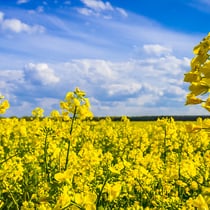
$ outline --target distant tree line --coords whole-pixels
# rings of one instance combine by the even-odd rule
[[[127,118],[131,121],[157,121],[158,119],[167,118],[172,118],[176,121],[195,121],[199,118],[206,119],[206,118],[210,118],[210,115],[175,115],[170,116],[168,115],[157,115],[152,116],[127,116]],[[7,117],[9,118],[26,119],[24,120],[30,121],[34,119],[34,117],[30,116],[25,116],[21,117],[11,116],[12,117]],[[92,120],[97,121],[108,118],[107,117],[107,116],[96,116],[91,119]],[[110,117],[112,121],[120,121],[122,120],[122,116],[109,116]],[[3,118],[7,118],[2,116],[1,115],[0,119]],[[40,120],[44,119],[44,117],[41,117]],[[88,120],[90,120],[89,118]]]
[[[210,116],[205,115],[201,116],[203,115],[176,115],[172,116],[166,115],[161,115],[157,116],[127,116],[127,118],[131,121],[157,121],[158,119],[165,118],[171,118],[171,117],[176,121],[195,121],[199,118],[206,119],[206,118],[210,118]],[[114,116],[110,117],[113,121],[120,121],[122,117],[120,116]],[[92,119],[97,121],[99,120],[107,118],[105,117],[95,117]]]

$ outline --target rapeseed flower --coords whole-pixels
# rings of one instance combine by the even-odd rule
[[[44,110],[42,108],[38,107],[37,107],[33,110],[32,111],[32,116],[36,117],[37,118],[45,116],[44,115]]]
[[[203,100],[199,98],[196,97],[195,94],[190,93],[190,94],[187,95],[187,99],[185,105],[192,104],[199,104],[203,102]]]
[[[193,204],[193,206],[197,208],[199,210],[209,210],[208,205],[205,200],[203,196],[202,196],[200,193],[196,199],[194,199]]]
[[[7,101],[9,100],[5,100],[1,102],[0,103],[0,114],[4,114],[6,111],[10,106],[9,102]],[[0,100],[4,98],[2,95],[0,98]]]

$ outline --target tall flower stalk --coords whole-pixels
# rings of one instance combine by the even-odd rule
[[[78,88],[76,88],[75,91],[72,92],[68,92],[65,97],[65,100],[60,102],[60,106],[63,111],[64,116],[68,115],[71,119],[71,124],[69,132],[70,134],[70,138],[71,138],[73,130],[74,123],[76,119],[84,119],[88,117],[92,117],[93,115],[91,111],[90,110],[90,104],[88,98],[85,97],[86,93]],[[68,144],[66,158],[65,166],[65,170],[67,170],[71,143],[71,139],[68,139]]]

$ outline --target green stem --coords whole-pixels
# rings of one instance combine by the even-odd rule
[[[45,169],[45,173],[46,171],[48,182],[49,180],[49,173],[48,169],[47,156],[47,151],[48,147],[47,149],[47,144],[48,132],[50,131],[46,130],[45,140],[44,147],[44,155]]]
[[[96,209],[98,209],[100,202],[100,201],[102,194],[104,188],[110,176],[110,173],[108,173],[105,180],[104,181],[104,182],[98,196],[97,195]]]
[[[17,210],[19,210],[19,206],[17,202],[9,188],[5,183],[3,183],[8,191],[15,205]]]
[[[65,170],[67,170],[69,158],[70,148],[70,144],[71,144],[70,140],[68,140],[68,144],[67,153],[66,157]],[[71,136],[73,129],[73,125],[76,118],[76,115],[77,107],[75,107],[72,120],[70,130],[70,136]]]
[[[6,162],[19,154],[18,151],[17,153],[9,157],[1,162],[0,161],[0,165]]]
[[[178,171],[178,176],[180,180],[181,177],[181,168],[182,154],[182,150],[184,143],[183,143],[179,146],[178,155],[178,168],[179,166]]]
[[[69,204],[66,206],[62,207],[62,209],[60,210],[63,210],[73,205],[74,206],[75,206],[80,209],[84,209],[82,207],[74,202],[71,201],[70,204]]]

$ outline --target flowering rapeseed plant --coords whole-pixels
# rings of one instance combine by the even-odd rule
[[[198,96],[201,95],[201,96],[207,94],[210,90],[210,57],[209,53],[210,47],[210,32],[198,45],[194,47],[193,52],[195,56],[191,61],[191,67],[190,71],[186,73],[184,77],[184,81],[190,83],[189,88],[190,92],[187,96],[186,103],[186,105],[191,104],[202,104],[202,108],[203,107],[209,111],[210,111],[210,99],[209,94],[206,99],[199,98]]]
[[[198,45],[194,47],[193,52],[195,56],[191,61],[191,70],[185,74],[184,79],[185,82],[189,82],[190,84],[189,88],[190,92],[186,98],[186,105],[191,104],[200,104],[208,111],[210,111],[210,95],[208,94],[210,91],[210,53],[209,55],[210,47],[210,32]],[[197,160],[195,165],[195,158],[188,160],[184,164],[188,164],[188,171],[185,171],[187,166],[183,166],[182,172],[184,177],[197,177],[196,179],[191,182],[190,190],[197,191],[199,188],[199,184],[204,182],[208,185],[205,187],[209,187],[209,181],[208,184],[204,181],[209,176],[210,168],[208,163],[205,158],[204,160],[202,169],[200,165],[202,160]],[[196,133],[198,141],[194,143],[200,148],[200,153],[203,149],[203,145],[206,145],[208,149],[204,151],[204,154],[208,156],[206,152],[209,151],[210,147],[208,131],[210,128],[209,119],[205,120],[203,123],[201,119],[198,120],[196,125],[187,125],[187,132],[193,133],[192,132]],[[206,195],[201,192],[196,198],[188,200],[188,203],[191,203],[191,207],[202,210],[208,210],[209,201],[210,195]],[[205,171],[199,179],[199,182],[197,175],[197,168],[199,168]],[[206,140],[198,142],[201,138]],[[202,135],[207,135],[207,138]],[[204,128],[207,132],[203,131]]]
[[[10,105],[8,101],[9,100],[3,100],[4,98],[4,96],[0,96],[0,114],[4,114],[9,107],[10,107]]]
[[[88,98],[85,98],[86,93],[78,88],[77,89],[76,87],[74,92],[68,92],[66,95],[65,100],[60,102],[60,106],[63,111],[65,118],[67,114],[68,115],[72,115],[72,118],[71,125],[69,133],[70,133],[70,139],[72,134],[73,129],[74,121],[79,118],[80,120],[84,119],[88,117],[92,117],[93,115],[91,111],[90,110],[90,104]],[[68,141],[68,146],[66,158],[65,169],[66,170],[68,166],[69,154],[70,150],[70,146],[71,142],[69,138]]]

